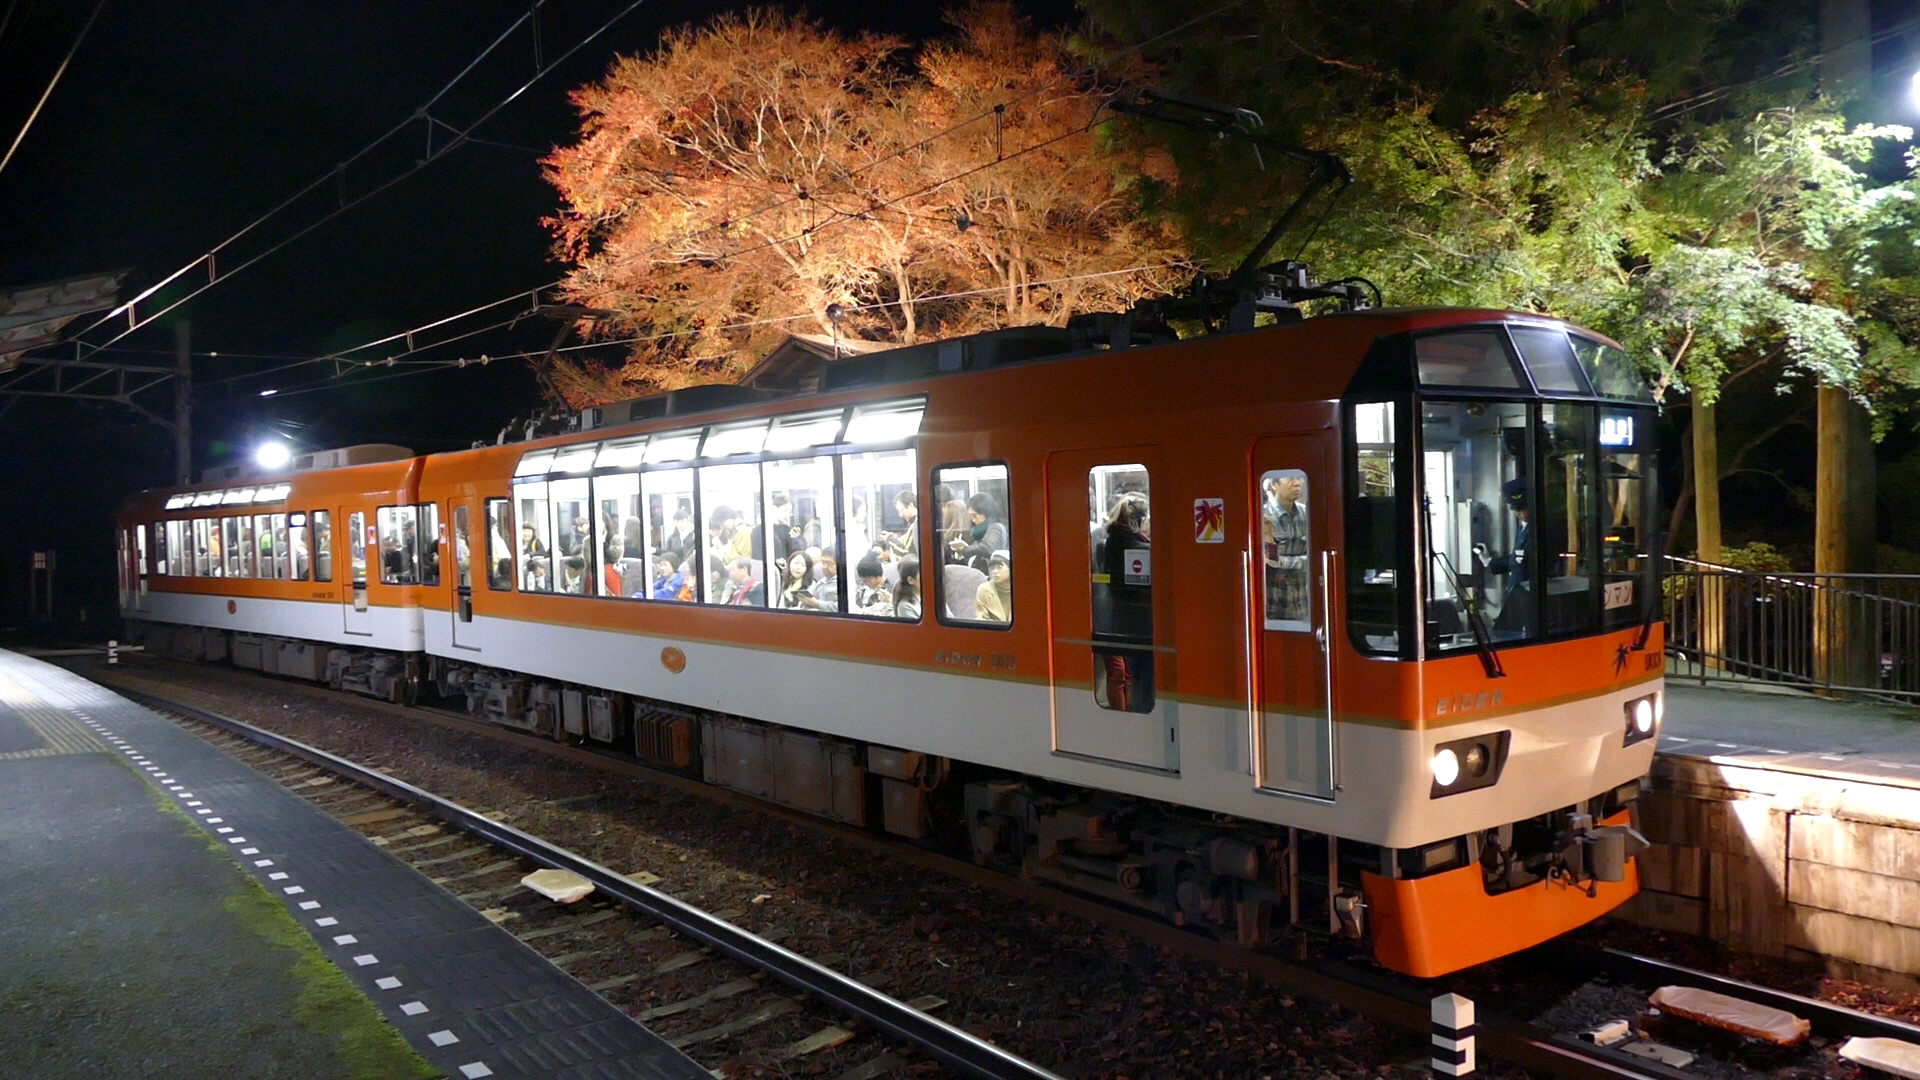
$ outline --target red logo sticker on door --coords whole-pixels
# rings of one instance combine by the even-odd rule
[[[237,612],[237,601],[229,599],[226,606],[229,614],[233,614]]]
[[[1197,498],[1194,503],[1195,533],[1195,542],[1205,544],[1224,544],[1224,498]]]

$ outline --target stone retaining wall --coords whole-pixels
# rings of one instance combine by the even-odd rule
[[[1920,984],[1920,789],[1848,778],[1714,763],[1704,758],[1660,755],[1642,797],[1641,828],[1654,846],[1640,857],[1642,892],[1618,913],[1626,920],[1652,928],[1704,936],[1755,954],[1822,961],[1841,974],[1911,985]]]

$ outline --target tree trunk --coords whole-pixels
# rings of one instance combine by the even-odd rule
[[[1694,512],[1696,532],[1696,557],[1701,563],[1718,564],[1723,557],[1721,521],[1717,427],[1717,403],[1710,403],[1696,397],[1692,404],[1693,418],[1691,429]],[[1712,571],[1701,567],[1696,633],[1700,664],[1706,667],[1719,668],[1724,654],[1726,583]]]
[[[1874,566],[1875,464],[1872,451],[1870,417],[1842,388],[1823,386],[1818,389],[1815,529],[1815,573],[1820,574],[1872,573]],[[1814,678],[1826,687],[1863,687],[1869,685],[1876,649],[1866,611],[1868,606],[1866,583],[1842,578],[1823,579],[1815,592],[1813,650]]]

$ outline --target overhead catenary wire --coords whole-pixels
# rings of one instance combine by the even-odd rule
[[[530,294],[537,297],[538,293],[556,286],[564,282],[552,282],[532,290],[522,290],[501,299],[457,315],[448,317],[399,334],[389,335],[388,337],[379,339],[321,356],[298,360],[283,366],[245,373],[224,379],[202,384],[203,385],[219,385],[223,383],[228,383],[245,379],[258,377],[306,365],[321,363],[331,360],[361,364],[372,363],[368,361],[348,361],[348,354],[410,336],[423,330],[473,314],[486,308],[505,303],[512,302]],[[1055,84],[1051,83],[1035,88],[1027,93],[1011,99],[1007,102],[998,103],[994,106],[984,110],[979,113],[931,135],[907,147],[894,151],[887,155],[866,164],[839,178],[842,182],[871,169],[889,160],[923,147],[940,138],[945,137],[972,124],[988,117],[1003,114],[1005,109],[1012,104],[1017,104],[1050,89]],[[1090,74],[1111,63],[1132,54],[1143,50],[1158,42],[1173,36],[1199,23],[1217,16],[1238,5],[1243,4],[1247,0],[1228,0],[1224,3],[1177,24],[1171,28],[1117,52],[1102,58],[1091,65],[1086,74]],[[150,288],[126,304],[112,312],[106,317],[94,323],[80,333],[84,334],[112,318],[116,317],[122,312],[144,299],[202,262],[212,259],[213,254],[220,249],[216,248],[214,252],[210,252],[179,270],[158,284]],[[746,214],[726,223],[731,225],[783,206],[812,197],[810,193],[802,192],[797,192],[778,201],[747,212]],[[494,142],[487,140],[478,140],[471,137],[470,133],[480,122],[476,122],[458,135],[454,141],[448,145],[448,149],[459,145],[463,142],[482,142],[510,149],[514,149],[529,153],[537,153],[532,148],[516,146],[513,144]],[[682,242],[713,231],[721,226],[715,225],[685,233],[675,238],[663,242],[655,247],[660,247]],[[635,4],[623,10],[599,30],[568,51],[567,56],[592,39],[621,17],[638,5],[641,0],[636,0]],[[338,211],[312,226],[284,242],[243,265],[248,265],[290,242],[319,224],[344,211],[344,206],[342,211]],[[332,179],[337,174],[337,170],[324,176],[308,189],[268,214],[276,213],[286,205],[294,201],[314,188]],[[165,310],[170,310],[198,295],[214,283],[210,283],[174,304]],[[222,247],[232,242],[262,222],[257,221],[240,232],[222,243]],[[499,40],[504,40],[507,35],[512,33],[519,26],[519,20],[495,41],[496,46]],[[383,141],[403,128],[413,120],[412,116],[400,126],[378,141]],[[136,326],[110,340],[105,344],[111,344],[138,327]],[[896,199],[880,205],[880,209],[900,200]],[[439,123],[445,124],[428,116],[429,123]],[[417,170],[411,170],[395,180],[401,179]],[[368,197],[384,189],[384,184],[382,189],[377,189],[373,192],[368,193]],[[166,311],[163,311],[144,321],[150,321]],[[959,175],[966,175],[979,170],[975,169]],[[548,69],[542,69],[542,72],[536,74],[536,79]],[[510,95],[509,100],[514,96],[518,95],[521,91],[517,90],[514,95]],[[617,164],[617,162],[601,162],[605,164]],[[1031,147],[1027,149],[1036,149],[1039,147]],[[490,45],[488,51],[495,46]],[[468,71],[473,67],[470,63]],[[475,64],[480,61],[477,57]],[[534,7],[537,11],[538,4]],[[435,100],[441,95],[436,95]],[[492,115],[491,110],[487,115]],[[482,121],[487,118],[483,116]],[[528,15],[532,14],[531,9]],[[487,54],[483,53],[482,58]],[[369,151],[373,146],[369,146]],[[527,17],[523,16],[523,20]]]
[[[46,88],[30,112],[4,155],[0,155],[0,173],[4,170],[24,140],[29,130],[52,94],[103,8],[107,0],[97,0],[95,6],[51,78]],[[10,5],[8,12],[10,18],[12,9]]]
[[[394,365],[407,364],[410,370],[352,378],[357,371],[388,366],[386,361],[357,362],[347,371],[274,393],[279,397],[361,385],[437,370],[449,370],[486,365],[499,360],[530,360],[558,352],[574,352],[658,341],[815,319],[814,313],[806,313],[750,320],[691,331],[676,331],[583,343],[552,350],[528,350],[440,360],[394,361]],[[1137,265],[1114,270],[1064,276],[1028,283],[1029,289],[1189,266],[1184,260],[1171,260],[1163,262]],[[1005,286],[992,286],[910,298],[913,304],[1001,293]],[[879,310],[909,302],[897,299],[850,306],[848,312]],[[740,354],[743,350],[737,349],[693,356],[692,360],[707,360]],[[418,347],[421,352],[459,339],[450,339]],[[329,358],[312,358],[307,364]],[[485,329],[497,329],[507,322]]]
[[[291,204],[344,173],[344,163],[212,249],[79,332],[76,339],[125,312],[137,314],[135,305],[199,265],[207,265],[210,280],[145,318],[132,318],[129,325],[107,341],[89,346],[95,350],[118,341],[273,254],[335,218],[419,172],[463,145],[468,135],[522,95],[549,72],[555,69],[646,0],[633,0],[559,56],[539,67],[534,74],[441,146],[433,149],[410,167],[352,199],[224,273],[217,272],[214,260],[219,252]],[[424,115],[454,85],[450,82],[413,116],[349,159],[349,164]],[[457,82],[523,22],[538,12],[538,2],[453,80]]]

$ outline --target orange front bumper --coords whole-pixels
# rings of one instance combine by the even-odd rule
[[[1486,894],[1481,869],[1475,865],[1410,880],[1363,874],[1363,883],[1374,939],[1376,960],[1386,967],[1421,978],[1444,975],[1531,947],[1585,924],[1623,904],[1638,892],[1637,860],[1629,860],[1622,882],[1595,884],[1596,896],[1560,882],[1542,882],[1497,895]],[[1631,815],[1624,810],[1601,824],[1628,824]]]

